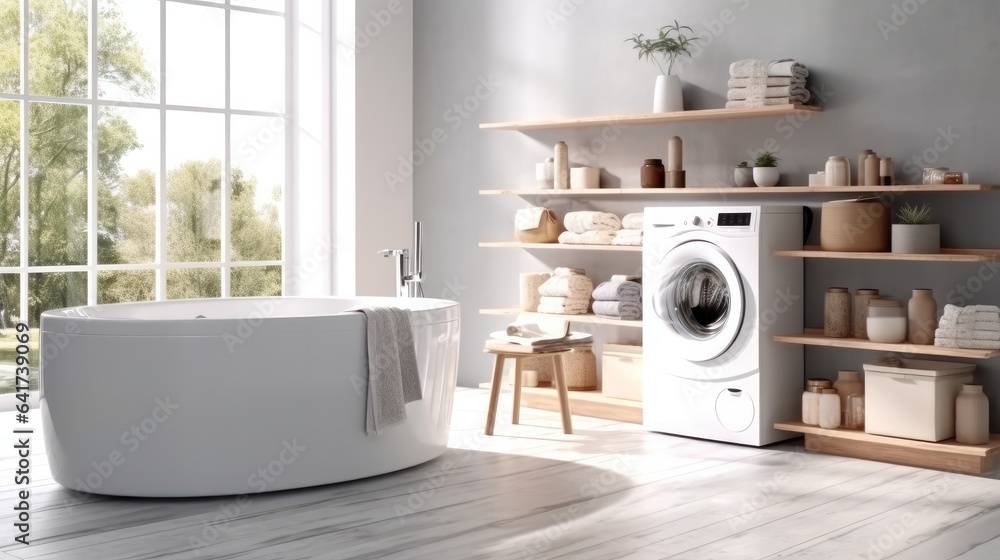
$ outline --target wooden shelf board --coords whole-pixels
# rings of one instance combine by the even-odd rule
[[[758,187],[737,188],[739,187],[690,186],[683,188],[656,188],[652,189],[634,188],[562,189],[486,189],[478,191],[480,195],[491,196],[537,196],[560,197],[627,196],[675,196],[709,194],[729,195],[790,194],[876,193],[933,192],[975,192],[1000,190],[1000,185],[969,184],[953,185],[933,184],[935,185],[897,185],[887,188],[878,188],[851,186],[826,187],[792,186]]]
[[[642,402],[632,401],[605,396],[599,391],[568,391],[571,411],[573,415],[581,415],[637,424],[642,424]],[[522,387],[521,404],[527,407],[556,412],[560,411],[557,391],[552,386],[541,386],[537,387]]]
[[[624,320],[601,317],[591,313],[585,314],[575,314],[569,315],[528,312],[523,311],[518,308],[500,308],[498,309],[480,309],[480,313],[486,315],[516,315],[521,314],[530,316],[549,317],[559,318],[573,322],[603,324],[623,327],[642,328],[642,320]]]
[[[942,248],[940,253],[934,254],[908,254],[885,252],[856,252],[824,251],[818,246],[807,246],[802,250],[781,250],[773,252],[775,256],[814,258],[866,260],[949,262],[980,262],[993,260],[1000,256],[1000,249],[972,249]]]
[[[862,431],[841,429],[829,430],[795,421],[775,423],[774,428],[805,434],[805,447],[810,450],[838,455],[907,465],[978,474],[993,470],[1000,452],[1000,434],[991,434],[989,443],[982,445],[961,444],[953,439],[940,442],[927,442],[869,434]]]
[[[659,113],[564,118],[530,121],[517,121],[486,123],[480,124],[480,129],[529,131],[534,130],[604,126],[655,124],[710,120],[718,120],[817,113],[822,111],[822,107],[796,104],[789,104],[762,107],[744,108],[725,108]]]
[[[505,248],[540,249],[573,250],[596,251],[642,252],[642,246],[598,245],[569,244],[555,243],[531,243],[509,242],[480,242],[478,247]]]
[[[836,338],[823,336],[823,329],[805,329],[804,333],[785,335],[774,335],[774,340],[778,342],[817,346],[883,351],[904,354],[919,354],[943,356],[973,359],[989,359],[1000,355],[1000,351],[990,350],[951,348],[946,348],[929,345],[920,345],[904,343],[898,344],[880,343],[858,338]]]

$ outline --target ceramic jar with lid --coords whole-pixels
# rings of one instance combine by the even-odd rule
[[[870,300],[867,323],[868,340],[881,343],[902,343],[907,337],[907,310],[899,300],[884,298],[875,298]]]
[[[843,338],[850,337],[852,332],[851,315],[851,295],[846,287],[831,287],[826,291],[824,303],[824,336]]]
[[[830,380],[821,378],[812,378],[807,380],[807,387],[802,396],[802,420],[804,424],[811,425],[818,425],[819,419],[819,401],[822,391],[828,388],[832,388],[832,383]]]
[[[819,411],[818,424],[821,428],[828,429],[835,429],[840,427],[841,421],[841,402],[836,389],[831,388],[827,388],[822,390],[819,401]]]
[[[640,186],[643,188],[665,188],[665,169],[661,159],[646,159],[643,166],[640,169]]]
[[[858,289],[855,293],[853,303],[853,325],[852,330],[854,338],[868,339],[867,328],[868,306],[870,300],[879,296],[879,290],[875,289]]]

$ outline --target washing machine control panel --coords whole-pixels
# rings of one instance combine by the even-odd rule
[[[751,213],[747,212],[743,213],[718,213],[718,226],[726,226],[747,227],[751,225]]]

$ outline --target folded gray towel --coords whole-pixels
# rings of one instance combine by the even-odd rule
[[[616,280],[614,279],[600,284],[593,292],[593,299],[600,301],[641,301],[641,283],[636,281],[630,281]]]
[[[725,107],[728,108],[739,108],[758,107],[793,104],[793,101],[789,98],[784,97],[780,98],[767,98],[751,100],[731,100],[726,102]]]
[[[369,375],[367,397],[366,430],[368,434],[382,434],[386,428],[406,419],[405,404],[422,398],[420,382],[409,311],[405,309],[389,307],[367,307],[356,310],[365,314],[367,322],[367,342]]]
[[[642,316],[642,308],[641,303],[628,301],[595,301],[593,304],[594,313],[599,316],[613,318],[619,318],[625,320],[639,320]]]
[[[751,100],[769,98],[787,98],[794,102],[805,104],[811,99],[811,94],[808,89],[803,87],[791,86],[779,86],[775,87],[765,86],[752,86],[745,88],[731,88],[727,94],[727,99],[732,101],[739,100]]]
[[[797,86],[806,87],[806,79],[798,77],[794,78],[790,77],[768,77],[766,78],[730,78],[727,83],[727,87],[732,88],[745,88],[754,85],[761,84],[766,87],[783,86]]]

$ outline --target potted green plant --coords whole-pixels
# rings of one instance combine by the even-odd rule
[[[932,213],[930,205],[926,203],[919,206],[911,206],[908,202],[904,204],[896,213],[897,222],[891,226],[891,252],[896,253],[921,254],[931,254],[940,253],[940,224],[931,223]]]
[[[780,175],[778,168],[778,163],[779,158],[771,152],[763,151],[755,160],[753,170],[753,179],[757,186],[764,187],[770,187],[775,186],[778,182]]]
[[[689,26],[681,26],[675,19],[673,26],[669,25],[660,28],[656,37],[645,37],[641,32],[624,41],[631,42],[640,59],[644,57],[656,64],[661,73],[657,78],[654,90],[653,113],[683,111],[683,100],[680,78],[672,73],[677,59],[682,56],[692,56],[691,48],[700,37],[685,35],[683,31],[694,32]]]

